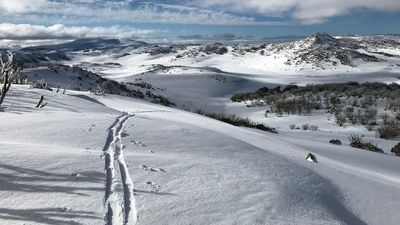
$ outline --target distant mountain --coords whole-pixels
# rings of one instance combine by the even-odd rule
[[[186,45],[152,44],[141,41],[133,40],[104,39],[98,38],[79,39],[71,42],[53,45],[44,45],[19,49],[16,53],[18,61],[29,63],[68,61],[78,55],[94,56],[101,55],[108,55],[113,59],[117,59],[132,55],[142,54],[156,57],[173,57],[169,61],[173,60],[176,65],[183,59],[193,59],[191,63],[200,62],[211,58],[220,57],[224,55],[231,55],[230,59],[242,58],[248,61],[250,57],[253,61],[261,62],[265,60],[269,63],[278,63],[277,66],[316,69],[320,68],[325,69],[339,66],[356,67],[363,63],[374,63],[379,62],[397,65],[400,54],[400,39],[398,35],[385,35],[363,36],[350,35],[334,37],[326,33],[317,33],[308,37],[298,40],[288,42],[251,44],[246,43],[240,44],[232,44],[212,43],[196,45]],[[186,66],[184,61],[181,66]],[[275,62],[274,59],[280,60]]]
[[[134,40],[105,39],[101,38],[85,38],[83,39],[79,39],[69,42],[60,44],[35,46],[23,48],[15,51],[16,55],[16,59],[21,62],[28,63],[34,63],[56,61],[66,61],[70,60],[72,52],[73,53],[81,52],[83,54],[87,54],[91,55],[95,54],[114,53],[120,53],[121,55],[128,54],[132,51],[141,48],[147,47],[152,45],[145,42]]]
[[[121,41],[117,39],[112,39],[90,38],[85,38],[83,39],[78,39],[71,42],[53,45],[49,45],[37,46],[24,48],[21,50],[26,51],[60,51],[60,50],[68,52],[71,51],[77,51],[88,50],[88,49],[92,50],[96,50],[107,49],[117,46],[121,44]]]
[[[272,49],[276,52],[286,52],[289,56],[286,62],[289,65],[299,65],[303,63],[308,63],[317,66],[328,63],[334,65],[340,64],[348,66],[354,66],[353,59],[360,59],[364,61],[376,62],[381,61],[376,56],[358,51],[368,49],[368,45],[355,39],[337,39],[325,33],[317,33],[302,40],[289,43],[279,44]]]

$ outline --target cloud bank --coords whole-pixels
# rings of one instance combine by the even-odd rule
[[[172,4],[164,4],[139,1],[125,0],[102,0],[98,1],[86,0],[73,0],[69,1],[63,0],[0,0],[0,16],[6,18],[10,16],[26,22],[31,21],[39,23],[45,23],[50,20],[66,24],[77,24],[83,21],[90,23],[118,22],[119,23],[154,23],[177,24],[247,24],[251,24],[257,22],[251,17],[238,15],[220,10],[213,10],[188,6]]]
[[[213,7],[229,9],[238,12],[248,12],[253,11],[262,14],[273,15],[277,15],[285,13],[289,13],[294,19],[304,24],[312,24],[321,23],[332,17],[343,15],[349,13],[353,10],[360,9],[366,9],[382,11],[390,11],[395,12],[400,11],[400,0],[249,0],[245,1],[241,0],[195,0],[196,4],[203,7]]]
[[[48,2],[47,0],[0,0],[0,11],[4,11],[13,13],[17,13],[30,12],[42,9],[42,8],[46,7],[46,6]]]
[[[20,24],[0,23],[0,39],[21,40],[32,40],[55,39],[66,39],[89,38],[97,37],[112,38],[125,38],[144,37],[160,31],[154,30],[130,29],[126,29],[118,26],[106,27],[87,27],[83,26],[77,27],[67,27],[61,24],[56,24],[51,26],[47,26],[26,24]]]
[[[170,25],[173,29],[175,24],[206,25],[259,25],[278,26],[287,25],[291,26],[319,24],[337,16],[350,14],[357,10],[366,10],[386,12],[400,12],[400,0],[245,0],[152,0],[156,2],[149,2],[145,0],[0,0],[0,38],[21,40],[26,39],[36,40],[41,39],[68,39],[88,37],[133,37],[150,35],[161,31],[129,28],[137,24],[158,24]],[[112,26],[119,23],[123,26]]]

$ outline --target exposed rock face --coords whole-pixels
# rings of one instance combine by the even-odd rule
[[[294,52],[288,57],[286,64],[291,65],[299,65],[303,63],[309,63],[318,66],[328,63],[329,64],[335,65],[339,63],[349,66],[354,66],[353,61],[355,59],[360,59],[364,61],[372,61],[376,62],[380,60],[377,57],[360,52],[359,50],[366,50],[365,46],[361,45],[359,41],[352,39],[337,39],[325,33],[317,33],[303,40],[286,44],[277,45],[276,50],[278,52],[285,50]]]
[[[203,46],[205,47],[200,48],[200,51],[204,52],[208,54],[217,54],[222,55],[228,52],[228,50],[223,44],[219,43],[213,43],[215,44],[210,44]]]
[[[155,55],[164,54],[177,53],[177,51],[173,46],[170,46],[166,47],[156,47],[152,48],[147,51],[150,55]]]

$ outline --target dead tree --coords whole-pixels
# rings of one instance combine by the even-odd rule
[[[2,103],[3,103],[4,99],[12,84],[19,76],[22,69],[22,65],[17,65],[19,64],[14,63],[14,55],[9,51],[7,51],[7,55],[6,56],[2,53],[0,51],[0,83],[2,83],[2,86],[0,90],[0,107]]]
[[[44,98],[44,97],[42,94],[41,97],[40,97],[38,102],[36,106],[36,108],[40,108],[38,107],[43,108],[41,106],[43,102]]]
[[[59,83],[57,87],[56,93],[58,93],[60,89],[61,83]]]

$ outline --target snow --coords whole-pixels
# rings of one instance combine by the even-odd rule
[[[254,91],[262,87],[274,88],[279,85],[295,84],[299,85],[355,81],[360,82],[399,82],[399,57],[389,57],[374,53],[367,53],[386,60],[379,62],[354,61],[357,67],[323,64],[319,68],[307,63],[295,66],[284,63],[305,45],[311,45],[313,40],[303,40],[286,49],[262,55],[258,51],[240,54],[228,46],[229,53],[223,55],[211,54],[177,58],[177,54],[195,50],[199,46],[188,46],[170,54],[151,55],[143,51],[143,42],[129,48],[124,44],[108,51],[108,45],[100,45],[102,50],[94,49],[67,53],[73,60],[62,62],[66,65],[79,65],[104,77],[126,83],[144,82],[152,85],[151,89],[141,88],[142,93],[148,90],[155,94],[164,96],[176,104],[176,108],[156,105],[140,99],[110,95],[96,95],[88,91],[96,89],[100,78],[94,74],[59,66],[43,66],[24,70],[30,81],[45,79],[51,87],[61,86],[81,91],[67,90],[66,94],[30,88],[23,85],[14,85],[2,106],[0,113],[0,224],[155,224],[300,224],[397,225],[400,217],[397,211],[400,207],[400,158],[391,155],[390,150],[399,141],[378,139],[375,133],[362,126],[346,124],[342,127],[338,126],[331,115],[319,109],[307,116],[264,114],[268,107],[246,107],[246,103],[234,103],[229,99],[234,93]],[[239,115],[278,129],[278,135],[243,127],[237,127],[177,108]],[[348,137],[354,133],[364,135],[366,140],[376,143],[386,154],[370,152],[350,147]],[[304,124],[319,126],[317,131],[289,129],[290,123],[300,127]],[[379,48],[374,51],[400,55],[397,48]],[[42,94],[48,104],[39,110],[34,107]],[[305,160],[308,153],[315,154],[318,164]],[[328,143],[331,139],[340,139],[342,146]],[[325,43],[332,41],[323,37],[321,41]],[[74,49],[74,44],[61,45]],[[267,45],[266,50],[273,50],[273,45]]]
[[[124,122],[123,131],[116,136],[122,143],[115,145],[122,151],[127,171],[135,189],[134,199],[136,204],[126,203],[120,169],[115,167],[114,195],[113,202],[129,204],[137,212],[138,220],[130,224],[391,224],[397,224],[399,217],[397,212],[400,202],[399,157],[362,151],[348,147],[331,145],[305,133],[290,131],[272,134],[246,128],[236,127],[202,116],[121,96],[98,96],[86,92],[68,91],[65,95],[44,90],[30,89],[25,86],[13,86],[0,115],[2,121],[0,143],[1,170],[0,197],[0,224],[101,224],[107,211],[104,207],[106,176],[104,169],[105,158],[100,158],[103,149],[107,149],[107,129],[125,112],[132,116]],[[41,109],[33,109],[39,95],[44,95],[48,105]],[[310,163],[304,159],[308,152],[315,154],[319,163]],[[124,219],[117,213],[112,219],[117,222]],[[144,170],[143,167],[160,169]]]

